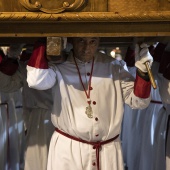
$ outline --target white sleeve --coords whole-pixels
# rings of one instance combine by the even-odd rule
[[[32,88],[39,90],[44,90],[49,89],[54,86],[54,85],[56,81],[56,74],[54,70],[50,68],[46,69],[42,69],[33,67],[27,65],[27,79],[28,85],[31,89]]]

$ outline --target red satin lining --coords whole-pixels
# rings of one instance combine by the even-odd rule
[[[136,78],[134,86],[134,93],[137,97],[144,98],[148,98],[150,96],[151,88],[151,83],[150,81],[148,82],[141,78],[140,76],[136,75]]]
[[[28,66],[29,66],[42,69],[48,69],[48,61],[46,57],[46,48],[45,44],[36,44],[34,48],[33,52],[29,61],[28,62]]]

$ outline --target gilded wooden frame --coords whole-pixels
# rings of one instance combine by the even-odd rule
[[[38,1],[37,1],[33,4],[29,2],[31,1],[27,0],[19,0],[19,1],[27,10],[32,11],[41,11],[47,13],[53,14],[58,13],[60,13],[67,10],[68,11],[74,11],[80,8],[84,5],[86,0],[75,0],[74,3],[70,4],[68,1],[64,1],[61,7],[60,7],[56,9],[48,9],[44,8],[40,2]]]
[[[152,11],[145,13],[125,13],[119,14],[111,12],[67,12],[55,14],[50,14],[39,12],[0,12],[0,37],[29,37],[52,36],[98,36],[107,37],[111,36],[118,37],[122,36],[126,37],[133,36],[170,36],[170,11],[160,12],[156,12]]]

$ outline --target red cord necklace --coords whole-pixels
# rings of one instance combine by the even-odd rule
[[[94,64],[94,57],[93,57],[91,69],[89,81],[88,86],[88,91],[86,91],[85,87],[82,80],[79,68],[77,63],[75,57],[73,57],[75,62],[75,63],[78,73],[79,78],[85,93],[86,94],[88,106],[86,107],[86,111],[85,112],[89,118],[93,118],[93,113],[91,105],[90,93],[91,89],[91,83],[93,70]]]

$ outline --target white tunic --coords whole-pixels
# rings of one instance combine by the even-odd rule
[[[51,118],[52,98],[51,89],[42,91],[40,91],[33,89],[29,88],[27,83],[26,80],[27,73],[26,68],[26,64],[22,62],[18,63],[20,64],[18,69],[16,73],[12,76],[8,76],[0,72],[0,80],[2,80],[0,84],[0,90],[9,93],[9,92],[13,92],[23,87],[22,95],[23,105],[23,116],[24,122],[26,125],[27,132],[26,139],[26,143],[24,149],[26,149],[24,160],[25,158],[25,161],[24,170],[46,170],[47,163],[48,149],[51,137],[54,130],[54,128],[50,120]],[[16,141],[11,141],[12,144]],[[14,170],[14,167],[10,167],[13,168]],[[15,158],[10,158],[13,159]],[[22,159],[24,158],[19,158]]]
[[[54,126],[71,135],[88,141],[104,141],[114,137],[119,133],[120,135],[122,118],[124,109],[124,101],[133,108],[143,108],[147,107],[150,101],[150,98],[144,99],[139,98],[133,94],[134,79],[130,74],[121,67],[119,62],[112,58],[100,53],[98,53],[95,57],[91,86],[92,86],[91,95],[93,114],[93,119],[89,119],[85,113],[85,109],[87,105],[87,99],[79,78],[77,70],[72,56],[68,57],[67,61],[62,64],[57,65],[53,65],[48,69],[38,69],[33,67],[27,66],[28,73],[27,80],[30,87],[43,90],[53,86],[54,106],[53,105],[52,120]],[[94,148],[90,145],[75,141],[61,135],[54,131],[50,146],[48,162],[48,170],[53,170],[57,168],[60,170],[66,170],[70,169],[79,170],[91,170],[96,169],[96,153]],[[100,153],[100,170],[119,170],[124,169],[122,155],[121,143],[119,138],[114,141],[102,146]],[[89,79],[88,73],[90,73],[92,62],[88,62],[84,63],[78,60],[77,61],[81,76],[86,89]]]
[[[160,170],[160,168],[165,169],[165,136],[167,116],[164,109],[162,104],[154,103],[154,101],[161,101],[159,91],[159,87],[156,89],[151,88],[151,95],[152,101],[146,109],[141,110],[137,110],[131,109],[126,105],[125,106],[122,133],[122,144],[125,162],[128,167],[128,170]],[[157,78],[159,63],[153,61],[152,68],[152,72],[154,76],[157,85],[158,78]],[[134,67],[128,70],[132,71]]]
[[[159,74],[159,76],[160,80],[159,78],[160,94],[165,108],[164,113],[165,114],[166,114],[168,120],[168,116],[170,115],[170,80],[169,80],[165,78],[164,78],[162,74]],[[170,125],[166,127],[166,126],[167,125],[165,121],[165,127],[168,133],[167,135],[166,150],[166,170],[170,170]]]

